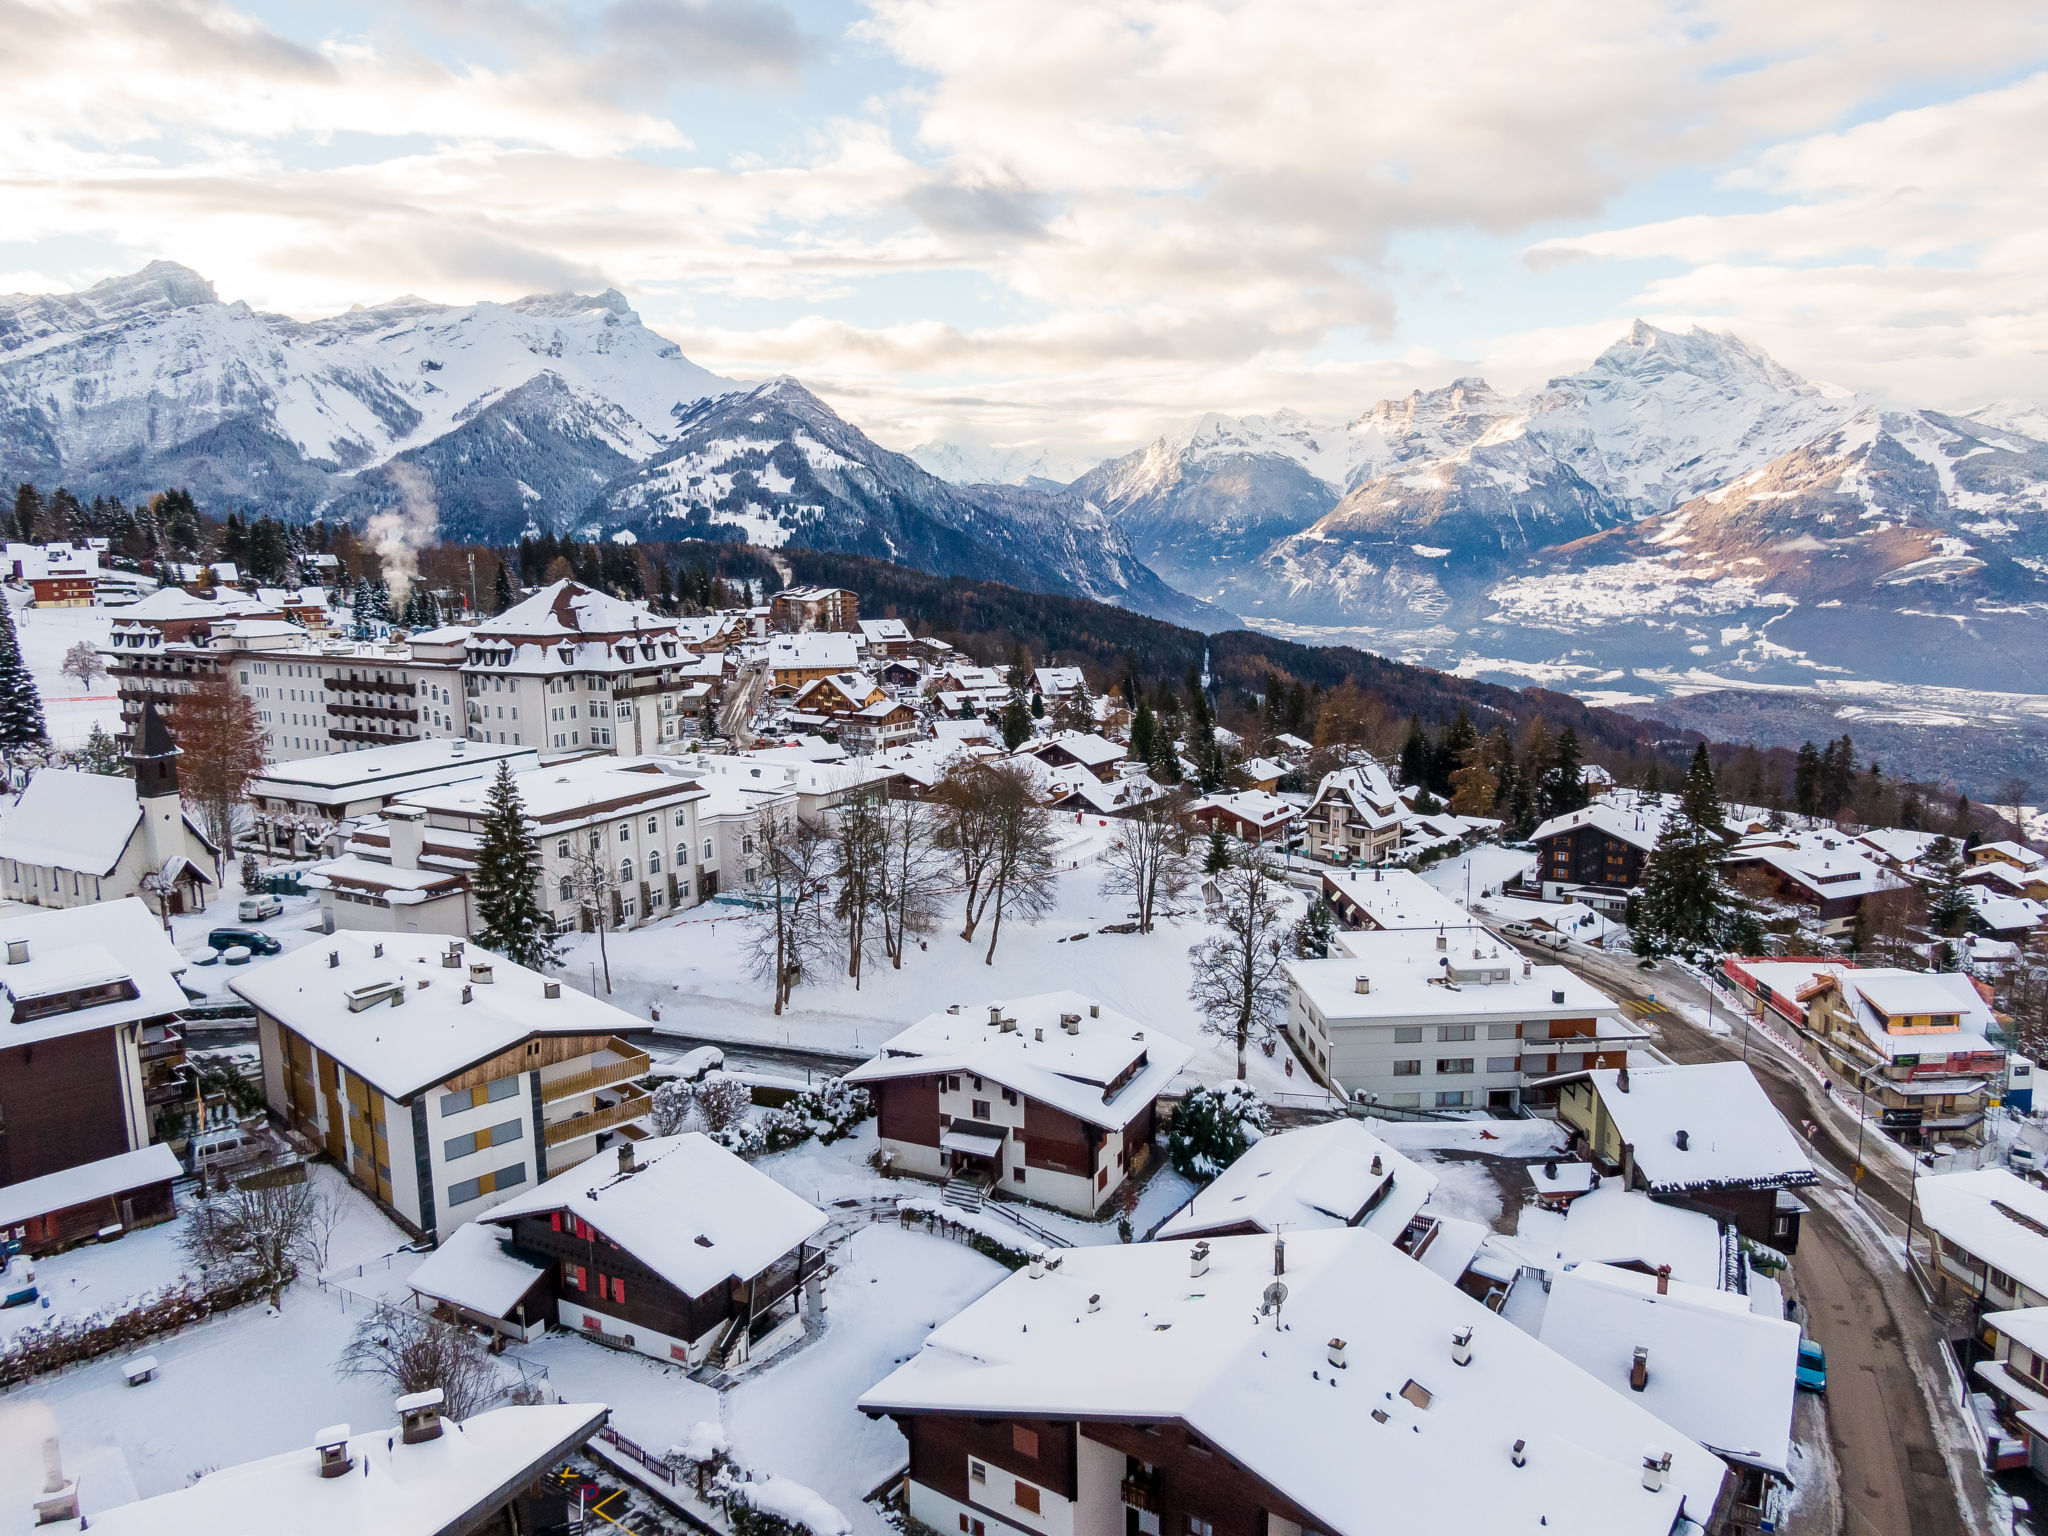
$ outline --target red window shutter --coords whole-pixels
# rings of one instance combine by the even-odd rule
[[[613,1300],[618,1304],[623,1305],[626,1301],[624,1290],[623,1279],[613,1278]]]
[[[562,1229],[562,1213],[558,1211],[551,1213],[551,1230],[558,1234]]]

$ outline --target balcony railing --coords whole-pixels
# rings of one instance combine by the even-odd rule
[[[545,1138],[548,1146],[553,1147],[615,1127],[648,1114],[652,1105],[652,1096],[636,1086],[627,1085],[619,1089],[621,1096],[617,1103],[545,1125]]]
[[[596,1064],[586,1071],[542,1082],[542,1102],[550,1103],[645,1075],[652,1064],[647,1053],[613,1037],[599,1054]]]
[[[1130,1476],[1123,1479],[1121,1485],[1122,1501],[1127,1507],[1156,1515],[1162,1513],[1162,1501],[1159,1477],[1155,1474],[1141,1476]]]
[[[185,1042],[181,1033],[173,1027],[152,1027],[144,1030],[139,1040],[138,1053],[141,1060],[145,1062],[153,1061],[180,1054],[185,1050]]]

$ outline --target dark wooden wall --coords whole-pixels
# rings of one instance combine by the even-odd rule
[[[0,1050],[0,1184],[12,1184],[130,1151],[120,1083],[120,1058],[113,1027],[103,1027]]]

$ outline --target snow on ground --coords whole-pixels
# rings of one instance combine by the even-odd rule
[[[20,605],[20,594],[6,594],[11,607],[19,641],[43,701],[50,742],[59,749],[83,746],[95,722],[112,734],[119,724],[118,699],[110,678],[101,676],[87,690],[61,672],[63,655],[81,639],[100,649],[108,644],[115,610],[99,607],[32,609]]]
[[[1420,872],[1420,877],[1440,893],[1463,904],[1469,896],[1474,905],[1499,892],[1503,884],[1536,867],[1537,855],[1490,843],[1481,843],[1459,857],[1444,859]]]
[[[1491,1164],[1483,1161],[1425,1159],[1426,1163],[1438,1181],[1425,1206],[1425,1212],[1441,1217],[1461,1218],[1496,1228],[1502,1213],[1503,1201],[1501,1186]]]
[[[1448,1121],[1400,1121],[1369,1119],[1363,1123],[1379,1138],[1399,1150],[1412,1154],[1435,1150],[1456,1150],[1487,1153],[1494,1156],[1533,1159],[1566,1148],[1569,1131],[1557,1122],[1538,1118],[1522,1120],[1475,1119]]]
[[[0,1402],[0,1446],[36,1448],[45,1433],[60,1435],[68,1471],[79,1477],[86,1513],[183,1487],[195,1471],[255,1459],[308,1445],[317,1429],[341,1420],[363,1427],[393,1422],[392,1391],[382,1381],[339,1377],[333,1369],[362,1306],[303,1281],[286,1294],[281,1314],[261,1305],[240,1308],[146,1347],[159,1360],[160,1378],[139,1388],[127,1387],[117,1354],[15,1390]],[[175,1223],[97,1250],[85,1249],[38,1263],[38,1278],[65,1290],[74,1272],[105,1288],[100,1305],[115,1301],[114,1291],[135,1279],[150,1285],[172,1281],[185,1266],[175,1249]],[[314,1174],[344,1191],[349,1211],[330,1254],[334,1268],[348,1267],[349,1285],[371,1295],[399,1289],[418,1258],[405,1254],[383,1263],[406,1238],[329,1169]],[[12,1455],[0,1469],[0,1490],[19,1487]]]
[[[1188,1002],[1189,948],[1215,930],[1194,901],[1181,916],[1158,920],[1151,935],[1098,933],[1101,926],[1130,919],[1128,898],[1100,894],[1101,866],[1093,861],[1105,832],[1091,826],[1069,856],[1079,864],[1061,876],[1054,910],[1043,920],[1028,923],[1005,919],[992,966],[983,964],[989,934],[986,921],[971,946],[959,940],[959,908],[953,900],[939,929],[894,972],[884,961],[867,968],[859,988],[837,974],[802,984],[783,1016],[774,1017],[765,985],[749,974],[744,953],[745,921],[714,905],[657,925],[606,936],[615,1003],[643,1019],[658,1005],[663,1028],[716,1042],[786,1044],[855,1053],[870,1050],[931,1011],[1071,987],[1197,1048],[1189,1072],[1204,1082],[1235,1076],[1234,1054],[1200,1033],[1199,1017]],[[1314,1085],[1302,1070],[1284,1074],[1285,1046],[1273,1057],[1252,1053],[1250,1080],[1263,1091],[1313,1092]],[[565,940],[563,977],[585,988],[599,959],[595,936],[573,935]],[[1289,889],[1281,899],[1288,925],[1303,911],[1305,897]]]

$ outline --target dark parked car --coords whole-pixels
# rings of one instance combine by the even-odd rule
[[[244,946],[253,953],[269,956],[281,953],[281,942],[274,937],[257,931],[235,928],[220,928],[209,932],[207,944],[216,951],[224,951],[235,946]]]

